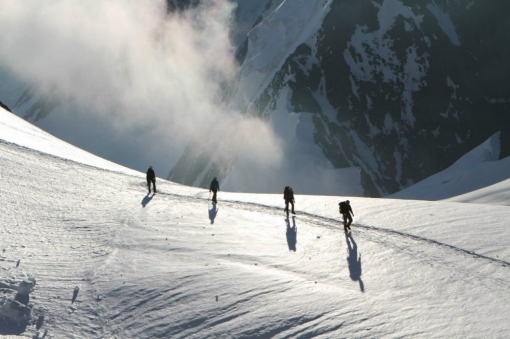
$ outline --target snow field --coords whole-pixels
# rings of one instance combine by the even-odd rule
[[[33,317],[24,331],[15,334],[30,337],[65,338],[369,338],[506,338],[510,333],[507,314],[510,310],[510,259],[508,223],[510,212],[507,206],[403,200],[350,198],[355,213],[352,236],[346,237],[339,222],[338,203],[347,197],[303,196],[296,192],[296,217],[285,220],[282,195],[248,194],[219,192],[216,208],[207,200],[209,191],[175,184],[158,179],[158,195],[147,197],[144,174],[111,168],[89,154],[83,157],[91,162],[80,163],[81,152],[73,153],[74,161],[59,153],[67,145],[47,135],[48,154],[0,139],[0,194],[2,206],[0,217],[0,281],[15,285],[31,277],[38,281],[29,299]],[[15,319],[4,316],[0,335],[5,335]],[[1,288],[5,299],[13,299],[16,291]],[[20,120],[17,127],[23,135],[26,123]],[[77,285],[79,290],[73,303],[73,293]],[[43,313],[44,321],[38,326],[37,321]],[[94,162],[103,164],[102,168],[93,166]]]

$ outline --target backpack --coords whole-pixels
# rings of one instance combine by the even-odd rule
[[[150,167],[147,171],[147,179],[154,179],[155,177],[155,173],[153,169],[151,168]]]
[[[290,192],[290,186],[286,186],[283,193],[284,195],[284,199],[288,199]]]
[[[348,207],[345,201],[339,203],[340,213],[345,214],[343,213],[348,213],[349,211]]]
[[[214,189],[218,190],[219,188],[219,183],[216,179],[212,179],[214,180],[211,183],[210,188],[211,190]]]

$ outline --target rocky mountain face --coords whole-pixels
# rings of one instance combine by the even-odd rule
[[[313,138],[327,160],[336,168],[359,167],[361,175],[360,180],[365,196],[382,196],[396,192],[448,167],[463,155],[483,142],[496,132],[501,131],[501,158],[510,155],[510,67],[510,46],[510,21],[505,13],[510,13],[510,2],[495,0],[489,3],[479,0],[387,0],[271,1],[267,0],[250,15],[242,10],[248,5],[240,1],[237,14],[245,20],[252,20],[252,27],[243,43],[239,44],[239,57],[243,65],[240,77],[231,100],[239,102],[236,91],[250,98],[246,104],[256,108],[257,114],[268,119],[284,105],[288,111],[309,115],[314,125]],[[216,154],[211,157],[200,148],[190,146],[168,177],[173,180],[193,184],[206,185],[220,168],[215,164]],[[223,177],[228,175],[229,167],[223,165]]]

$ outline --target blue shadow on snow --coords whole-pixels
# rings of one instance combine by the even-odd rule
[[[292,220],[293,225],[294,226],[290,227],[290,223],[288,217],[285,220],[287,228],[286,231],[286,236],[289,249],[290,250],[295,252],[296,250],[297,236],[297,229],[295,221],[295,217],[293,215]]]
[[[348,248],[348,256],[347,258],[350,275],[351,280],[359,282],[361,292],[365,291],[364,283],[361,279],[362,272],[361,257],[361,253],[358,259],[358,254],[357,245],[352,236],[352,233],[348,232],[350,233],[346,233],[346,240]]]
[[[212,206],[212,208],[208,210],[209,216],[210,221],[211,219],[211,224],[213,224],[217,214],[218,210],[216,206],[217,205],[213,203]]]
[[[146,206],[152,199],[154,197],[149,195],[151,194],[147,194],[142,200],[141,205],[142,203],[142,207],[146,207]]]

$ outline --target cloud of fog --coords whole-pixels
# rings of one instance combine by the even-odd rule
[[[43,1],[37,0],[1,0],[0,5],[0,67],[6,67],[26,82],[42,86],[42,91],[51,91],[56,84],[59,97],[87,110],[89,114],[95,114],[107,124],[111,124],[120,135],[128,135],[134,131],[150,130],[158,139],[158,143],[168,148],[168,152],[180,152],[184,143],[196,136],[229,138],[234,136],[238,150],[262,161],[277,163],[281,157],[279,142],[270,127],[259,120],[229,109],[221,100],[222,86],[237,70],[233,48],[228,35],[232,22],[233,4],[226,0],[209,0],[194,9],[178,14],[167,14],[165,0],[110,0],[106,1],[64,0]]]

